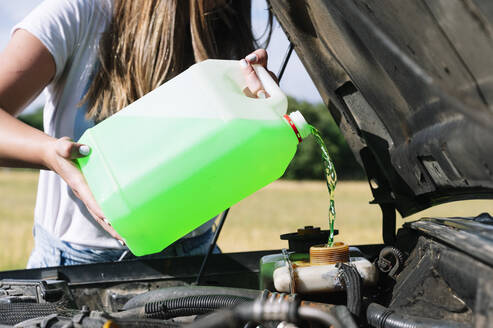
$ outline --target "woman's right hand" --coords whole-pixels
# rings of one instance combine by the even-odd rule
[[[263,85],[256,73],[252,65],[258,64],[264,67],[274,80],[278,83],[277,77],[273,72],[269,71],[267,65],[268,59],[268,55],[266,49],[258,49],[253,52],[245,57],[246,58],[240,60],[240,65],[247,84],[247,88],[244,91],[248,96],[262,98],[266,98],[270,96],[265,90]]]
[[[46,149],[45,158],[45,162],[47,167],[55,172],[65,181],[75,194],[85,205],[96,221],[113,237],[123,242],[122,238],[113,228],[107,220],[95,199],[82,173],[74,161],[74,159],[83,157],[89,155],[90,151],[89,146],[76,143],[67,137],[58,139],[54,139]]]

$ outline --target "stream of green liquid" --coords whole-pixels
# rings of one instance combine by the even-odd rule
[[[321,136],[319,131],[314,127],[310,125],[312,134],[314,137],[321,150],[322,156],[322,161],[323,167],[326,177],[326,182],[328,190],[329,196],[329,210],[328,214],[329,226],[329,236],[327,244],[327,247],[332,247],[334,242],[334,225],[336,217],[335,203],[334,196],[335,189],[337,182],[337,177],[334,164],[331,159],[326,146]]]

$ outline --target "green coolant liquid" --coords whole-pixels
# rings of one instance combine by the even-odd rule
[[[231,120],[211,118],[162,118],[119,115],[117,124],[108,120],[98,124],[99,128],[88,129],[79,142],[90,145],[91,155],[77,160],[94,195],[113,227],[125,240],[131,251],[136,255],[144,255],[158,252],[226,209],[257,190],[280,177],[296,152],[298,141],[291,127],[283,120],[257,120],[236,118]]]
[[[337,177],[334,164],[331,159],[326,146],[319,132],[315,127],[311,126],[311,132],[315,139],[321,150],[323,168],[325,173],[327,186],[329,195],[329,210],[328,214],[329,226],[329,236],[327,244],[327,247],[332,247],[334,240],[334,225],[336,217],[335,202],[334,195],[337,182]]]

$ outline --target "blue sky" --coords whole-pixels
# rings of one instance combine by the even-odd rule
[[[293,53],[281,83],[281,88],[288,94],[300,99],[312,102],[321,102],[321,99],[306,72],[295,53]],[[11,28],[28,13],[33,8],[42,0],[18,0],[14,1],[4,0],[0,0],[0,48],[3,49],[9,40]],[[267,49],[269,53],[269,67],[273,72],[277,73],[279,69],[281,62],[288,47],[288,42],[280,26],[276,23],[274,27],[273,37],[269,46]],[[258,33],[263,31],[267,18],[266,10],[267,6],[264,0],[253,0],[253,20],[254,30]],[[27,110],[36,108],[43,103],[43,99],[41,95]]]

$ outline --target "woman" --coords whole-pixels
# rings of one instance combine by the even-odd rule
[[[177,0],[46,0],[14,28],[10,42],[0,56],[0,166],[41,168],[35,212],[35,247],[28,263],[28,268],[118,260],[126,251],[120,237],[111,227],[91,193],[82,175],[72,160],[89,154],[89,146],[74,143],[86,129],[116,112],[178,74],[194,63],[209,58],[240,58],[254,49],[254,41],[251,30],[249,1]],[[204,245],[211,239],[211,221],[176,243],[169,251],[169,255],[197,254],[204,251]],[[44,110],[44,133],[27,126],[14,117],[46,87],[46,104]],[[257,63],[266,66],[267,54],[261,48],[239,61],[248,83],[248,88],[252,95],[262,97],[267,95],[250,64]]]

